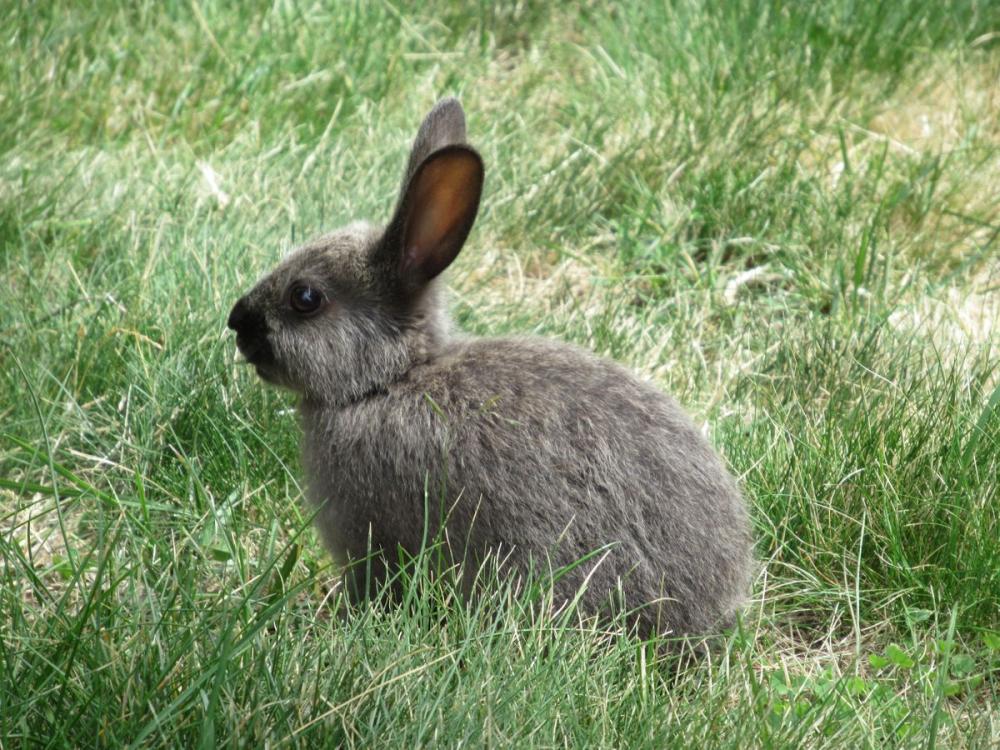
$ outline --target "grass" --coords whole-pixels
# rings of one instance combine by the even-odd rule
[[[532,2],[469,5],[430,1],[411,8],[389,3],[12,3],[0,9],[0,377],[0,746],[213,746],[984,747],[1000,742],[1000,251],[1000,9],[990,2],[800,3],[589,3],[573,9]],[[294,402],[238,367],[223,322],[233,300],[294,243],[355,218],[387,215],[416,123],[443,93],[459,93],[488,167],[484,212],[450,279],[455,320],[472,333],[528,332],[565,338],[627,363],[687,404],[740,477],[753,513],[761,569],[741,625],[709,660],[681,669],[650,645],[539,613],[531,596],[496,581],[483,601],[463,603],[418,564],[404,607],[367,607],[344,619],[333,616],[335,574],[302,506]]]

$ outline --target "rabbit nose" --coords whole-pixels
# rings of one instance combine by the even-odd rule
[[[273,353],[267,338],[267,324],[263,314],[249,305],[245,298],[241,298],[234,306],[227,320],[227,326],[237,332],[236,341],[237,347],[247,360],[253,363],[260,363],[273,360]]]
[[[238,332],[250,326],[259,315],[255,315],[251,309],[247,304],[244,298],[240,298],[230,312],[227,322],[227,326],[231,329]]]

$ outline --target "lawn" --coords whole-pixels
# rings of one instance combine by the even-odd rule
[[[1000,4],[986,0],[799,3],[761,0],[589,3],[314,2],[4,3],[0,15],[0,747],[769,747],[986,747],[1000,742]],[[336,571],[319,543],[302,497],[295,401],[240,366],[224,320],[234,300],[296,243],[355,219],[388,217],[415,128],[436,99],[459,95],[488,172],[481,214],[464,252],[447,275],[455,324],[476,335],[535,334],[568,340],[625,363],[684,403],[739,477],[753,515],[759,570],[739,627],[692,665],[612,628],[594,629],[536,606],[543,590],[515,591],[498,579],[488,596],[467,604],[419,564],[400,607],[368,606],[339,617]]]

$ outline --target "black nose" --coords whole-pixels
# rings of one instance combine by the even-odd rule
[[[259,329],[263,321],[262,316],[252,310],[246,302],[244,298],[240,298],[232,309],[228,317],[227,326],[237,332],[249,332],[253,329]]]
[[[244,345],[249,345],[265,338],[267,333],[267,327],[264,315],[248,303],[244,297],[239,299],[232,309],[227,322],[228,327],[237,332],[237,343],[242,349]]]
[[[227,326],[237,332],[236,341],[237,347],[248,361],[257,365],[271,363],[274,358],[272,349],[267,337],[267,325],[264,315],[247,303],[245,298],[241,298],[233,307],[227,321]]]

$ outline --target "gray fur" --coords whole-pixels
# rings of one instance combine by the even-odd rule
[[[463,110],[457,99],[449,97],[440,101],[426,116],[420,128],[413,144],[404,177],[404,186],[414,175],[417,169],[430,154],[446,146],[466,143],[466,124]]]
[[[645,605],[635,618],[640,633],[702,634],[728,624],[746,595],[751,567],[751,540],[745,504],[721,461],[674,401],[612,362],[559,342],[529,338],[478,339],[451,335],[433,282],[414,278],[399,263],[412,184],[422,165],[459,146],[467,168],[464,117],[459,103],[451,98],[437,105],[420,128],[406,173],[397,213],[385,230],[359,223],[296,250],[240,300],[230,319],[239,345],[265,379],[300,393],[304,461],[320,532],[334,556],[343,561],[362,559],[370,547],[389,553],[370,571],[378,578],[388,573],[397,545],[415,554],[428,532],[433,538],[443,517],[453,559],[474,566],[496,552],[517,569],[565,566],[602,547],[604,551],[556,583],[556,597],[569,598],[588,579],[581,606],[585,613],[603,614],[610,593],[618,591],[630,609]],[[304,281],[323,291],[328,301],[314,316],[301,317],[288,306],[289,288]],[[463,196],[473,214],[480,198],[474,174]]]

